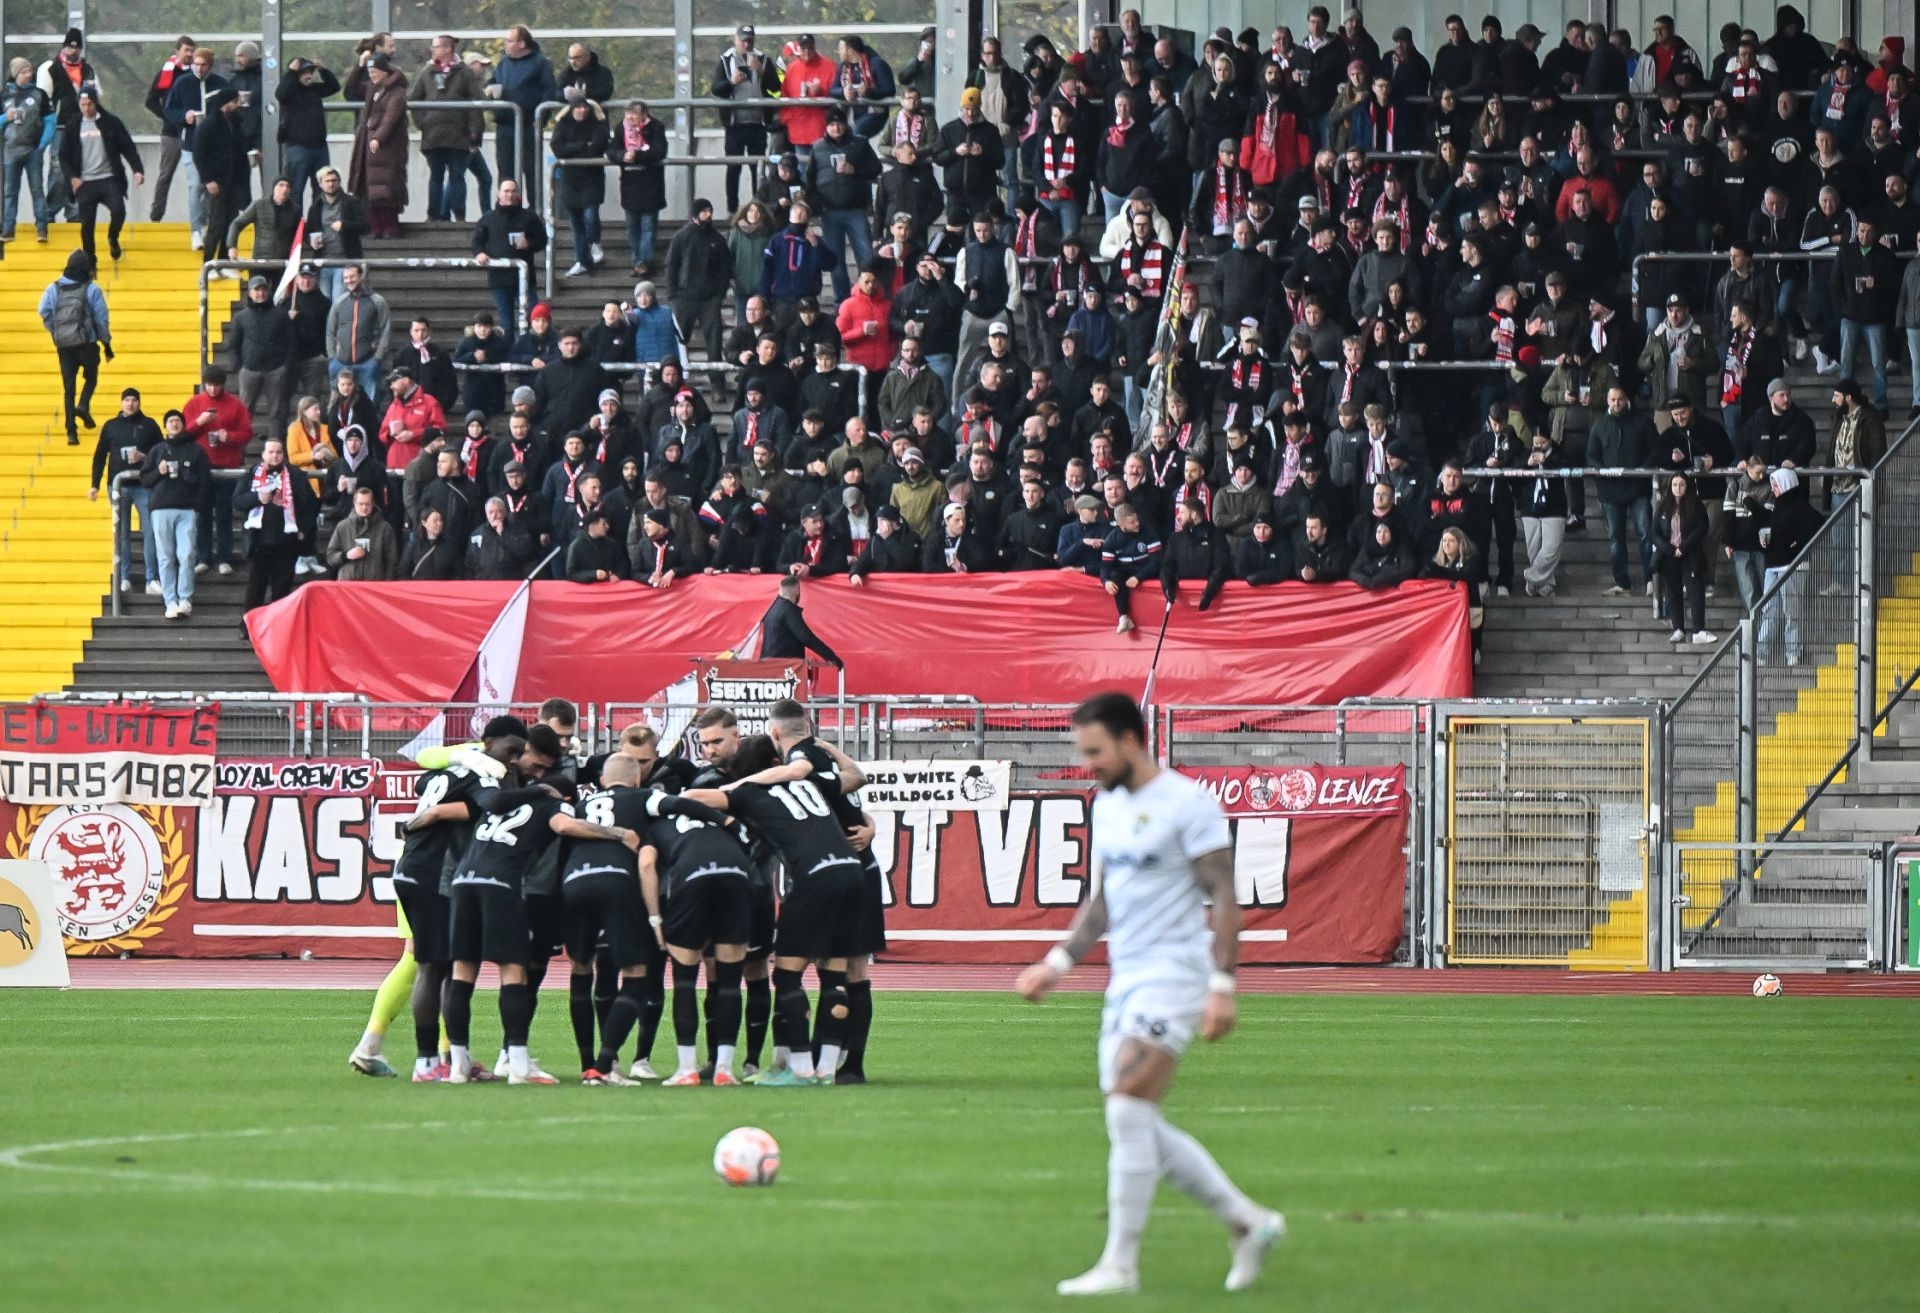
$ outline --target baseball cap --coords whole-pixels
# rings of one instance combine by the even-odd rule
[[[390,382],[401,379],[412,380],[416,378],[416,372],[411,366],[402,365],[394,368],[386,375],[386,380]]]
[[[1297,205],[1297,209],[1302,210],[1317,210],[1319,206],[1317,199],[1311,195],[1304,195],[1299,198]]]
[[[988,332],[988,336],[1001,335],[1010,335],[1010,329],[1007,323],[1003,321],[995,321],[990,324]]]
[[[267,278],[262,275],[256,274],[250,278],[247,285],[250,291],[256,288],[265,289],[271,286]]]
[[[299,276],[304,277],[308,277],[317,276],[320,272],[317,266],[310,262],[303,262],[299,268]]]
[[[1670,293],[1665,302],[1668,307],[1676,307],[1686,308],[1687,302],[1683,296],[1676,292]]]
[[[756,37],[756,30],[754,25],[750,23],[743,23],[736,28],[736,35],[740,37],[751,38]]]
[[[510,460],[503,466],[503,473],[526,472],[526,466],[524,462],[517,460]]]
[[[901,514],[897,507],[889,503],[878,508],[875,512],[876,518],[898,522],[901,520]]]

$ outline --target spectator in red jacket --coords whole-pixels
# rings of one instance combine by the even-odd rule
[[[240,470],[253,434],[250,412],[240,398],[226,390],[227,371],[212,365],[203,372],[203,388],[182,406],[187,433],[205,448],[211,471]],[[199,509],[198,540],[204,549],[195,572],[204,573],[210,555],[223,576],[233,572],[232,482],[217,477],[209,479]],[[209,543],[214,547],[209,555],[204,550]]]
[[[388,470],[403,469],[418,455],[429,433],[443,432],[446,425],[444,412],[438,400],[417,383],[413,367],[404,365],[395,368],[386,377],[393,397],[382,420],[380,437],[386,445],[385,458]]]
[[[794,53],[787,63],[781,93],[787,100],[824,98],[833,95],[839,65],[817,52],[812,34],[801,34],[793,40]],[[794,150],[804,157],[810,157],[813,146],[824,135],[826,114],[825,107],[803,105],[777,110]]]

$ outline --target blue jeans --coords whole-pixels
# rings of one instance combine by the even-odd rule
[[[1041,199],[1038,203],[1054,216],[1063,238],[1078,231],[1084,214],[1082,203],[1076,199],[1060,201]]]
[[[336,380],[341,370],[351,370],[354,374],[362,392],[371,399],[381,394],[379,375],[380,363],[376,357],[357,363],[350,363],[337,358],[329,359],[329,380]]]
[[[575,262],[583,266],[591,266],[593,262],[591,248],[600,241],[600,211],[598,206],[567,209]]]
[[[344,292],[343,267],[324,267],[319,270],[319,286],[332,303],[340,300]]]
[[[116,551],[119,562],[119,572],[116,584],[125,584],[130,578],[130,555],[132,536],[131,521],[134,514],[138,515],[143,553],[143,573],[146,580],[158,580],[158,568],[154,553],[156,548],[156,535],[150,515],[150,490],[142,484],[133,483],[121,491],[121,513],[115,524]]]
[[[44,151],[35,150],[21,153],[7,152],[4,161],[4,210],[0,214],[0,231],[10,235],[15,231],[20,198],[20,185],[24,174],[32,201],[36,229],[45,230],[51,218],[45,193],[43,168]]]
[[[233,517],[232,500],[234,485],[232,481],[209,476],[207,490],[203,493],[197,519],[198,542],[212,547],[204,556],[211,564],[229,564],[233,555]]]
[[[1732,554],[1731,561],[1738,592],[1744,607],[1751,613],[1758,605],[1764,590],[1764,553],[1759,551],[1736,550]]]
[[[1865,336],[1873,378],[1870,400],[1883,413],[1887,407],[1888,385],[1886,327],[1880,324],[1865,322],[1843,317],[1840,321],[1839,374],[1840,379],[1853,380],[1860,338]]]
[[[522,184],[523,202],[535,212],[540,212],[543,179],[540,165],[541,153],[534,139],[533,125],[534,115],[529,112],[521,117],[522,128],[516,153],[516,135],[511,117],[505,118],[495,124],[495,162],[498,175],[502,180],[516,177],[516,160],[523,162],[525,174]]]
[[[1102,200],[1106,222],[1110,224],[1124,209],[1126,204],[1126,198],[1101,188],[1100,193]]]
[[[956,364],[955,354],[930,354],[925,357],[926,365],[941,381],[947,392],[951,395]]]
[[[632,265],[651,265],[653,260],[658,216],[656,212],[645,212],[626,210],[625,214]]]
[[[520,332],[516,313],[517,287],[501,287],[496,285],[489,288],[495,311],[497,324],[510,343]]]
[[[469,149],[457,148],[433,148],[424,152],[429,166],[428,215],[430,220],[445,221],[457,218],[464,219],[466,204],[466,175]]]
[[[1651,506],[1648,498],[1643,497],[1629,503],[1602,502],[1609,535],[1611,568],[1615,584],[1623,588],[1630,588],[1627,530],[1630,523],[1639,544],[1643,579],[1650,581],[1654,576],[1654,546],[1651,535]]]
[[[1920,407],[1920,328],[1909,328],[1905,330],[1906,346],[1911,374],[1910,383],[1912,390],[1912,404]]]
[[[197,533],[196,512],[185,509],[154,510],[149,540],[157,546],[158,576],[166,605],[172,606],[191,601],[194,589],[194,566],[196,562]]]
[[[843,250],[846,245],[851,245],[855,268],[861,267],[873,258],[870,223],[866,213],[860,210],[828,209],[823,211],[821,222],[822,245],[829,261],[833,291],[836,301],[844,300],[850,295],[851,283]]]
[[[288,143],[282,147],[283,172],[290,181],[293,199],[304,208],[318,195],[318,174],[331,163],[327,146],[312,147]]]
[[[491,206],[494,195],[494,186],[493,175],[487,163],[485,152],[476,148],[468,152],[465,168],[476,179],[479,204],[479,212],[483,213]],[[464,213],[460,217],[464,219]]]
[[[1782,579],[1787,580],[1778,593],[1768,600],[1760,615],[1758,633],[1758,655],[1760,660],[1769,661],[1772,657],[1774,636],[1779,633],[1784,642],[1786,662],[1790,665],[1799,665],[1802,655],[1799,621],[1804,577],[1786,567],[1767,567],[1764,572],[1764,589],[1770,590]]]

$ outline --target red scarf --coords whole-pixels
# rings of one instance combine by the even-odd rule
[[[1408,199],[1404,195],[1398,203],[1392,203],[1383,191],[1376,200],[1370,220],[1375,223],[1384,219],[1394,224],[1398,232],[1398,248],[1403,254],[1407,251],[1410,238],[1411,225]]]
[[[1395,148],[1397,106],[1391,104],[1381,107],[1376,100],[1370,106],[1369,119],[1372,127],[1370,148],[1375,151],[1383,151],[1392,152]],[[1385,113],[1384,118],[1384,132],[1381,112],[1384,107]]]
[[[1243,175],[1239,169],[1216,162],[1214,196],[1212,214],[1215,234],[1230,233],[1235,219],[1245,212],[1246,200],[1245,189],[1242,181]]]
[[[1012,246],[1013,252],[1019,260],[1034,260],[1040,258],[1037,246],[1037,223],[1040,211],[1036,208],[1032,213],[1022,215],[1017,223]],[[1036,291],[1037,275],[1035,266],[1024,264],[1022,275],[1022,291]]]
[[[481,454],[489,445],[488,438],[484,435],[477,441],[469,437],[463,441],[462,462],[466,477],[477,481],[480,477],[479,469]]]
[[[1133,119],[1125,123],[1116,122],[1109,127],[1106,134],[1106,142],[1109,146],[1117,148],[1124,148],[1126,144],[1127,129],[1132,125]]]
[[[1758,66],[1748,69],[1736,66],[1728,75],[1728,90],[1732,100],[1741,101],[1760,95],[1763,88],[1763,75]]]
[[[1077,161],[1077,145],[1072,133],[1061,133],[1057,138],[1051,134],[1043,140],[1042,156],[1043,174],[1049,186],[1046,196],[1054,200],[1071,199],[1074,195],[1071,180]]]
[[[1723,406],[1738,405],[1743,392],[1749,357],[1756,337],[1752,329],[1737,331],[1728,342],[1721,382],[1721,397]]]
[[[285,534],[297,537],[297,527],[291,489],[294,475],[291,467],[283,465],[276,470],[269,470],[263,463],[255,467],[251,483],[252,489],[256,496],[264,488],[269,477],[278,475],[278,484],[271,503],[282,510]],[[264,506],[259,506],[259,510],[264,511]]]
[[[1843,85],[1836,81],[1832,85],[1827,101],[1826,118],[1837,122],[1844,119],[1848,93],[1851,89],[1851,84]]]
[[[1144,299],[1157,300],[1162,296],[1167,248],[1157,241],[1150,241],[1143,247],[1137,247],[1130,242],[1119,251],[1122,285],[1135,273],[1142,277]]]
[[[1896,97],[1888,94],[1883,97],[1884,112],[1889,122],[1889,131],[1891,136],[1898,138],[1901,133],[1901,121],[1900,112],[1904,102],[1904,97]]]
[[[1177,447],[1168,449],[1163,455],[1150,446],[1145,452],[1149,469],[1150,480],[1156,487],[1165,488],[1173,477],[1175,468],[1183,464],[1183,454]]]
[[[1515,323],[1514,318],[1496,309],[1488,313],[1493,325],[1492,336],[1495,352],[1494,360],[1498,363],[1511,363],[1514,357]]]

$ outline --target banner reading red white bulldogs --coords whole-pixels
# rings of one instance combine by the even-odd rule
[[[0,797],[21,806],[100,805],[119,803],[164,807],[203,804],[212,798],[218,705],[214,704],[178,710],[159,710],[143,704],[0,704]]]

